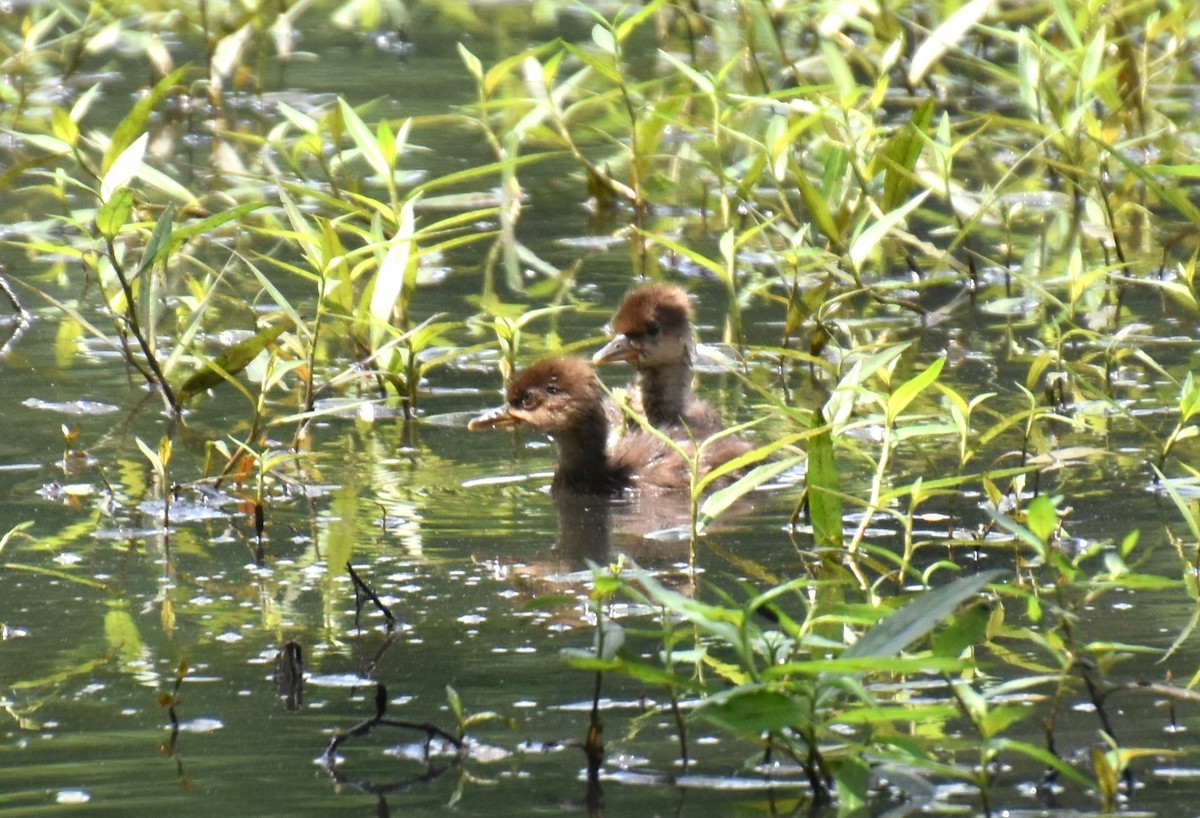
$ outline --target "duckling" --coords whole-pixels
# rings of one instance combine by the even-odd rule
[[[683,426],[690,436],[698,440],[708,437],[723,428],[721,417],[713,407],[692,393],[694,343],[691,319],[691,307],[686,293],[676,285],[650,284],[633,290],[625,295],[611,322],[612,340],[592,356],[595,365],[618,361],[631,361],[637,370],[631,404],[654,427],[665,430]]]
[[[506,391],[506,403],[471,420],[467,426],[472,431],[490,428],[508,428],[525,424],[553,437],[557,446],[557,464],[551,491],[612,495],[634,486],[649,489],[681,489],[690,486],[689,467],[671,446],[645,430],[635,429],[616,439],[609,448],[609,421],[606,411],[606,396],[590,366],[580,358],[565,357],[542,360],[519,373],[510,383]],[[729,457],[721,446],[705,450],[701,459],[701,470],[706,471]]]
[[[473,431],[488,428],[508,428],[526,424],[553,437],[557,446],[557,465],[551,490],[582,493],[615,494],[632,484],[632,468],[628,462],[617,462],[606,453],[609,433],[609,422],[605,408],[605,396],[593,372],[583,360],[574,358],[553,358],[538,362],[517,375],[506,389],[506,403],[471,420],[467,428]]]

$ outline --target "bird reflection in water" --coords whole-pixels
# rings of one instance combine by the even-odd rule
[[[506,389],[504,404],[472,419],[467,427],[472,430],[529,426],[554,438],[558,460],[551,488],[558,519],[555,547],[522,564],[515,572],[511,558],[496,560],[498,570],[527,577],[567,577],[593,564],[604,565],[614,560],[613,529],[618,530],[621,540],[617,549],[648,568],[669,570],[690,560],[690,468],[675,448],[650,431],[637,427],[610,441],[610,423],[605,394],[589,364],[579,358],[543,359],[515,376]],[[705,447],[701,455],[701,474],[750,448],[748,442],[729,436]],[[677,441],[690,454],[696,445],[692,440]]]

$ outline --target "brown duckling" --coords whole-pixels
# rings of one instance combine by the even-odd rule
[[[608,448],[609,421],[606,411],[606,396],[591,368],[583,359],[566,357],[542,360],[519,373],[510,383],[506,391],[506,403],[470,421],[468,429],[507,428],[525,424],[552,436],[557,444],[557,466],[551,490],[579,493],[613,494],[634,486],[652,489],[681,489],[690,485],[689,469],[674,449],[652,434],[642,429],[635,429],[620,437]],[[719,445],[705,450],[701,463],[704,472],[730,457]]]
[[[606,452],[609,433],[609,422],[605,408],[605,396],[593,372],[584,361],[574,358],[553,358],[538,362],[517,375],[508,385],[505,404],[471,420],[467,427],[472,431],[488,428],[506,428],[526,424],[553,437],[557,445],[558,459],[552,489],[588,493],[616,493],[632,484],[632,470],[629,463],[613,461]]]
[[[664,284],[648,284],[626,293],[611,322],[612,340],[593,355],[593,363],[598,365],[616,361],[631,361],[637,370],[631,403],[654,427],[665,430],[682,425],[697,440],[705,438],[724,427],[716,409],[692,393],[694,343],[691,319],[691,307],[686,293],[680,287]]]

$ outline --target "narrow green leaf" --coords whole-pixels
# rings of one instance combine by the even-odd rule
[[[369,129],[359,115],[343,98],[339,98],[339,104],[343,121],[352,140],[374,172],[385,180],[390,179],[393,171],[382,151],[374,133]]]
[[[918,47],[910,63],[908,74],[908,82],[910,86],[920,85],[929,70],[939,62],[946,53],[955,48],[968,32],[994,4],[994,0],[972,0],[962,5],[935,29]]]
[[[830,210],[826,199],[808,179],[804,173],[800,172],[794,175],[806,211],[809,218],[816,227],[833,246],[836,251],[840,252],[844,246],[843,238]]]
[[[159,255],[169,244],[173,228],[174,205],[168,205],[163,211],[155,225],[144,249],[136,274],[140,275],[153,266]]]
[[[665,50],[659,50],[659,56],[674,67],[699,89],[704,95],[712,95],[715,91],[715,86],[712,79],[708,76],[703,74]]]
[[[414,245],[413,234],[415,228],[414,201],[410,198],[401,209],[399,226],[375,277],[369,308],[371,323],[370,335],[373,350],[377,349],[384,336],[387,326],[391,324],[394,310],[403,292]]]
[[[110,648],[117,652],[123,662],[130,663],[142,661],[145,647],[136,622],[132,615],[124,608],[113,607],[104,615],[104,630],[105,638]]]
[[[963,602],[974,597],[987,584],[998,579],[1006,573],[1001,568],[958,578],[947,585],[926,591],[871,628],[841,655],[850,658],[872,656],[877,657],[896,656],[914,642],[933,630]]]
[[[144,442],[140,437],[135,437],[135,443],[150,463],[156,472],[160,475],[164,474],[165,470],[164,464],[157,451]]]
[[[886,144],[880,154],[880,160],[886,163],[883,197],[880,204],[885,211],[893,210],[906,200],[912,189],[914,181],[913,173],[922,150],[926,143],[925,132],[932,121],[934,109],[934,98],[928,97],[913,112],[908,121]]]
[[[171,233],[169,246],[158,248],[161,257],[177,250],[179,246],[195,237],[216,229],[232,221],[237,220],[251,212],[267,206],[268,202],[249,202],[215,214],[199,221],[174,226]],[[160,257],[154,259],[154,262],[162,261]]]
[[[934,382],[940,373],[947,359],[943,356],[935,360],[923,371],[901,385],[888,397],[887,406],[887,421],[889,425],[893,425],[898,417],[916,397]]]
[[[698,530],[702,532],[721,514],[739,499],[779,474],[805,460],[804,454],[795,456],[759,465],[733,483],[713,493],[706,498],[699,511]]]
[[[457,43],[457,50],[466,67],[469,72],[478,82],[482,82],[484,75],[481,61],[463,45],[461,41]]]
[[[138,137],[146,131],[149,118],[155,108],[181,80],[188,69],[184,66],[166,76],[155,85],[151,92],[140,98],[123,120],[115,128],[101,164],[101,173],[107,175],[116,159],[128,149]]]
[[[1057,755],[1041,747],[1024,742],[1005,738],[997,738],[994,745],[998,751],[1010,750],[1020,753],[1059,773],[1086,789],[1093,789],[1096,783],[1091,781],[1077,770],[1075,766],[1065,761]]]
[[[887,212],[878,220],[860,234],[853,242],[849,251],[851,265],[856,272],[860,272],[868,257],[892,229],[903,221],[907,215],[919,206],[931,192],[926,190],[902,206]]]

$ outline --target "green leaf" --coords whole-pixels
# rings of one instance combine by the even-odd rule
[[[97,228],[104,237],[110,239],[114,238],[126,224],[132,211],[134,202],[134,194],[126,188],[122,188],[104,202],[96,212],[96,222]]]
[[[994,4],[994,0],[971,0],[962,5],[941,23],[921,44],[913,55],[908,72],[908,83],[910,87],[920,85],[928,71],[939,62],[946,53],[955,48],[968,32]]]
[[[883,216],[860,234],[853,242],[849,251],[850,261],[853,269],[856,273],[861,271],[868,257],[894,227],[900,223],[923,202],[931,191],[926,190],[902,206],[886,212]]]
[[[354,109],[343,98],[339,98],[339,102],[342,118],[352,139],[364,158],[376,174],[386,181],[392,178],[393,171],[386,159],[375,136]]]
[[[206,362],[202,368],[190,376],[179,388],[179,399],[181,403],[194,395],[216,386],[245,369],[258,355],[279,337],[282,333],[293,325],[290,320],[278,320],[269,324],[252,336],[241,341],[228,348],[215,359]]]
[[[813,531],[814,544],[818,548],[841,549],[843,542],[842,503],[840,481],[834,459],[832,433],[822,416],[822,411],[820,407],[815,410],[814,425],[825,426],[810,440],[808,469],[806,475],[808,512]]]
[[[958,578],[945,586],[925,592],[871,628],[841,655],[848,658],[896,656],[914,642],[930,632],[961,603],[973,597],[985,586],[1006,573],[1001,568]]]
[[[137,270],[137,275],[142,274],[153,266],[161,251],[168,246],[173,227],[174,205],[168,205],[160,216],[143,251]]]
[[[415,264],[413,233],[415,228],[414,201],[410,198],[400,211],[400,223],[375,277],[369,305],[371,349],[378,349],[388,326],[392,323],[393,312],[403,293],[409,277],[409,268]]]
[[[1068,763],[1055,754],[1035,745],[1025,742],[1002,738],[996,738],[994,744],[998,751],[1015,751],[1033,759],[1087,789],[1092,789],[1094,783],[1080,773],[1073,765]]]
[[[151,92],[140,98],[123,120],[115,128],[101,164],[101,173],[106,176],[116,161],[145,131],[150,116],[156,106],[177,86],[187,70],[186,66],[178,69],[165,77],[157,83]]]
[[[837,786],[838,816],[854,815],[857,811],[865,809],[868,798],[870,779],[870,767],[863,758],[851,756],[844,757],[836,769],[835,778]]]
[[[452,713],[455,717],[457,723],[461,724],[464,716],[464,712],[461,698],[455,689],[447,684],[446,688],[447,700]]]
[[[593,41],[602,52],[615,57],[617,53],[617,44],[613,32],[605,26],[600,24],[593,25],[591,34]]]
[[[778,690],[759,686],[746,685],[710,698],[696,710],[696,715],[735,733],[749,737],[757,737],[763,733],[808,724],[810,710],[799,701]]]
[[[1180,424],[1186,423],[1200,408],[1200,386],[1193,377],[1193,373],[1189,371],[1181,388],[1179,405],[1180,417]]]
[[[759,465],[733,483],[709,495],[701,506],[698,517],[698,531],[702,532],[721,514],[739,499],[774,477],[806,459],[804,455],[795,456]]]
[[[1058,525],[1058,516],[1053,502],[1042,494],[1029,503],[1026,514],[1026,523],[1031,533],[1043,543],[1048,543]]]
[[[68,145],[73,148],[77,145],[79,136],[79,129],[77,124],[66,110],[54,104],[51,110],[51,123],[53,135]]]
[[[1024,719],[1033,712],[1032,706],[1027,704],[1007,704],[990,707],[980,720],[980,729],[984,738],[989,739],[996,737],[1012,724]]]
[[[200,221],[174,226],[170,235],[170,242],[169,246],[159,248],[159,255],[165,256],[176,250],[179,246],[197,236],[202,235],[227,223],[236,220],[253,211],[267,206],[268,202],[252,202],[239,205],[208,217]],[[163,259],[160,257],[152,260],[156,263]]]
[[[892,211],[907,199],[913,186],[913,172],[926,141],[924,133],[931,123],[934,110],[934,101],[932,97],[928,97],[912,114],[909,120],[886,144],[880,154],[880,160],[886,163],[883,195],[881,204],[884,211]]]
[[[985,641],[992,612],[985,606],[978,605],[966,609],[959,614],[948,627],[936,634],[931,641],[931,649],[935,656],[954,658],[962,655],[964,651]]]
[[[888,398],[886,415],[888,426],[894,425],[897,418],[920,393],[933,383],[941,372],[946,360],[943,355],[932,363],[923,371],[898,387]]]
[[[107,201],[115,191],[125,188],[137,175],[142,165],[142,161],[148,142],[149,133],[143,133],[116,158],[109,169],[105,174],[101,182],[101,201]]]
[[[840,252],[844,246],[843,237],[830,210],[826,199],[808,179],[803,172],[795,174],[795,181],[799,189],[808,217],[816,227],[833,246],[836,251]]]
[[[143,454],[151,464],[157,474],[161,476],[165,473],[165,465],[158,452],[152,448],[139,437],[135,437],[136,444]]]
[[[478,82],[482,82],[484,75],[481,61],[460,42],[457,45],[458,52],[469,72]]]
[[[121,657],[123,661],[129,663],[137,661],[141,658],[144,646],[136,622],[127,610],[123,608],[111,608],[104,616],[104,628],[105,638],[111,649],[115,650]]]

